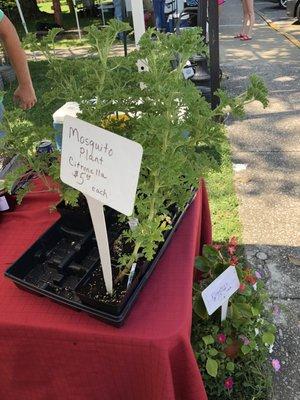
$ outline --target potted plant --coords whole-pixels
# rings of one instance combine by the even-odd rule
[[[58,31],[54,30],[39,44],[35,39],[31,40],[33,48],[38,48],[43,51],[49,62],[48,78],[52,83],[52,92],[45,94],[48,104],[57,99],[77,101],[81,111],[79,118],[122,135],[143,145],[144,152],[134,212],[130,218],[116,214],[110,210],[108,214],[108,232],[111,239],[111,250],[115,265],[114,273],[117,296],[110,298],[100,284],[101,266],[95,264],[76,291],[88,303],[85,287],[91,285],[93,293],[97,287],[100,291],[93,294],[92,305],[101,309],[116,304],[116,312],[120,312],[119,304],[125,307],[128,295],[150,267],[149,264],[160,250],[172,227],[192,197],[192,189],[197,187],[199,178],[217,166],[224,129],[218,118],[229,107],[234,115],[242,115],[245,103],[256,99],[267,105],[265,86],[258,77],[252,77],[247,91],[234,100],[220,90],[220,104],[214,111],[190,81],[184,79],[182,71],[191,55],[204,53],[206,49],[198,29],[185,30],[179,35],[164,35],[150,29],[142,37],[139,48],[127,57],[108,57],[118,32],[128,30],[128,25],[118,21],[111,21],[106,29],[100,30],[93,26],[88,29],[87,36],[92,52],[91,58],[63,60],[55,58],[54,38]],[[10,133],[4,140],[4,147],[12,147],[16,153],[22,151],[27,169],[32,168],[45,180],[45,171],[52,179],[52,189],[58,190],[64,203],[76,208],[79,197],[79,192],[59,182],[59,152],[54,151],[35,158],[28,150],[28,142],[24,143],[24,134],[19,127],[25,125],[31,139],[31,151],[39,140],[52,137],[50,132],[36,132],[24,122],[18,125],[7,118]],[[137,66],[140,59],[145,66],[144,72],[139,74]],[[136,279],[131,283],[131,277],[134,267]],[[171,61],[176,59],[176,69]]]
[[[204,246],[203,255],[196,258],[195,266],[201,274],[201,280],[194,284],[193,301],[194,320],[192,337],[192,341],[195,353],[200,365],[208,396],[215,399],[236,399],[255,398],[266,399],[271,386],[272,376],[272,365],[275,370],[279,361],[270,359],[275,339],[276,329],[272,322],[273,318],[269,305],[270,300],[264,285],[261,274],[249,267],[242,253],[238,248],[236,239],[234,236],[227,244],[208,246]],[[226,320],[221,322],[220,311],[208,316],[201,294],[208,285],[227,269],[230,265],[235,267],[240,281],[240,288],[229,300],[228,314]]]

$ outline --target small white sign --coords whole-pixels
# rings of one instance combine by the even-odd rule
[[[148,72],[149,70],[149,68],[147,60],[145,60],[139,59],[137,62],[138,71],[139,73]],[[140,82],[140,89],[143,90],[147,87],[143,82]]]
[[[143,72],[148,72],[149,70],[148,62],[147,60],[139,59],[137,62],[138,72],[142,73]]]
[[[186,80],[189,79],[194,76],[195,72],[194,74],[194,69],[191,67],[185,67],[187,68],[183,68],[182,73],[183,71],[183,75]]]
[[[209,315],[213,314],[218,308],[224,305],[224,312],[222,312],[222,321],[226,318],[228,299],[240,288],[240,284],[236,269],[234,266],[229,266],[226,270],[213,281],[202,293],[202,297]]]
[[[66,116],[64,121],[62,146],[61,165],[61,178],[63,182],[75,188],[84,194],[93,198],[128,216],[132,214],[134,205],[141,164],[143,150],[140,144],[106,130],[95,126],[74,117]]]
[[[9,210],[9,206],[7,201],[5,197],[6,196],[0,196],[0,211],[5,211]]]

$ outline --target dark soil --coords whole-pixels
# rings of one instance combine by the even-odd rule
[[[137,285],[141,276],[141,270],[138,265],[136,268],[135,276],[129,288],[127,288],[128,277],[114,285],[113,294],[109,294],[106,290],[101,267],[97,266],[87,278],[87,280],[81,283],[77,288],[76,293],[83,303],[102,310],[110,311],[115,310],[122,309],[127,300]],[[113,279],[115,279],[118,273],[118,268],[113,268]]]

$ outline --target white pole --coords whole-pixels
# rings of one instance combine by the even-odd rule
[[[104,27],[106,22],[105,19],[103,7],[103,4],[102,1],[100,5],[101,8],[102,20],[103,25]]]
[[[76,22],[78,31],[78,35],[80,40],[82,39],[81,31],[79,23],[77,8],[75,0],[73,0],[73,4],[75,13]]]
[[[177,9],[178,15],[182,12],[182,11],[184,7],[184,0],[178,0],[178,11]]]
[[[135,43],[137,47],[139,41],[141,37],[145,31],[144,12],[143,4],[143,0],[131,0],[131,4],[133,21],[134,30],[135,38]]]
[[[16,0],[16,3],[18,10],[22,23],[23,26],[26,34],[28,34],[28,31],[26,23],[24,17],[19,1],[20,0]]]

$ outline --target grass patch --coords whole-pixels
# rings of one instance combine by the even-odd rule
[[[65,48],[76,47],[89,46],[88,40],[84,37],[81,38],[83,39],[66,39],[58,40],[56,43],[56,49]]]
[[[52,8],[53,4],[52,1],[44,1],[46,2],[38,3],[38,5],[39,9],[43,12],[50,13],[48,14],[53,14],[53,10]],[[61,7],[62,12],[69,12],[69,8],[66,1],[64,0],[62,0],[60,1]]]
[[[227,242],[230,237],[235,236],[241,239],[242,231],[242,226],[239,219],[238,202],[237,196],[235,192],[233,173],[230,149],[230,146],[226,138],[223,145],[222,164],[220,170],[210,173],[206,179],[209,196],[213,230],[213,240],[216,242]]]
[[[33,109],[27,111],[23,111],[26,113],[26,117],[31,121],[37,126],[52,126],[52,115],[55,110],[63,104],[61,101],[61,103],[51,104],[51,106],[46,106],[42,98],[45,93],[50,91],[51,87],[50,83],[47,79],[46,76],[48,69],[48,63],[45,61],[40,61],[36,62],[29,62],[29,66],[32,78],[33,83],[36,93],[38,101],[36,105]],[[5,96],[3,101],[5,109],[10,110],[14,108],[15,106],[13,102],[13,93],[17,86],[17,82],[15,82],[9,87],[5,87]]]
[[[27,27],[29,32],[33,33],[37,31],[36,27],[40,23],[54,23],[54,16],[52,12],[45,12],[37,19],[27,19],[26,21]],[[63,28],[66,30],[77,30],[75,15],[68,12],[63,12],[62,14]],[[97,25],[102,25],[102,19],[94,17],[88,17],[83,15],[79,11],[79,22],[81,29],[94,24]],[[11,19],[17,31],[20,38],[21,39],[25,37],[25,32],[23,27],[20,21],[20,17],[15,19]]]

